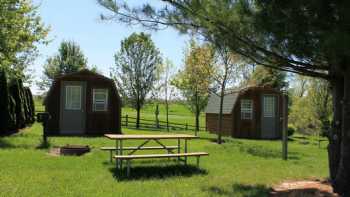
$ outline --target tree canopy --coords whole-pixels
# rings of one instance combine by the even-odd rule
[[[63,41],[60,45],[57,54],[52,56],[47,59],[45,64],[43,73],[45,78],[39,82],[39,86],[43,89],[48,88],[51,84],[55,77],[65,74],[76,72],[82,69],[87,68],[87,59],[83,53],[83,52],[78,44],[72,41]],[[95,70],[97,69],[92,69]]]
[[[127,38],[121,41],[121,49],[115,56],[115,60],[116,66],[112,70],[112,75],[116,82],[119,89],[124,96],[132,105],[137,111],[137,128],[139,128],[140,111],[144,104],[147,95],[149,94],[159,77],[159,71],[162,61],[159,50],[156,47],[151,39],[150,35],[143,33],[133,33]]]
[[[209,88],[211,84],[210,80],[212,73],[212,69],[214,60],[214,56],[213,49],[208,45],[199,45],[193,40],[190,41],[188,49],[185,51],[184,64],[184,68],[175,75],[171,83],[180,90],[183,96],[186,100],[188,104],[189,109],[195,114],[196,120],[196,131],[200,130],[199,129],[199,116],[206,106],[207,105]]]
[[[253,72],[249,80],[250,85],[262,86],[266,86],[279,90],[281,90],[288,87],[288,84],[286,80],[286,73],[282,71],[276,69],[268,68],[261,66],[257,66]]]
[[[46,37],[49,29],[44,26],[40,17],[37,12],[37,8],[29,1],[25,0],[0,0],[0,66],[8,73],[9,77],[17,77],[24,78],[24,72],[28,65],[33,61],[37,54],[37,49],[36,45],[42,43],[46,43]]]

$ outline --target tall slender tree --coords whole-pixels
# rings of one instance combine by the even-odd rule
[[[222,139],[223,117],[223,108],[224,100],[226,92],[226,87],[231,85],[232,86],[234,82],[237,82],[240,77],[238,76],[240,73],[239,71],[243,64],[244,63],[242,57],[239,55],[231,52],[226,46],[222,46],[216,45],[215,49],[216,51],[216,61],[211,69],[212,70],[210,78],[214,80],[213,86],[216,87],[212,93],[217,95],[220,99],[219,109],[218,124],[218,141],[217,139],[218,144],[222,144]],[[215,90],[218,89],[218,91]]]
[[[136,127],[140,128],[140,113],[141,109],[145,103],[146,96],[150,93],[154,85],[158,80],[159,73],[158,71],[162,62],[159,50],[155,46],[149,35],[144,33],[134,33],[121,42],[121,49],[115,56],[115,60],[116,66],[112,70],[112,75],[122,93],[128,98],[133,107],[137,112]]]
[[[189,49],[185,52],[184,69],[173,77],[172,84],[179,89],[186,100],[190,109],[195,115],[195,124],[196,128],[195,136],[199,130],[199,117],[201,112],[203,111],[207,104],[208,98],[208,93],[210,85],[210,78],[212,71],[212,67],[214,59],[214,55],[212,47],[208,45],[204,45],[200,46],[192,39],[189,46]]]

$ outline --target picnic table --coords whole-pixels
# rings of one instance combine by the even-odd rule
[[[197,157],[197,165],[199,165],[199,157],[208,155],[208,153],[202,152],[196,152],[188,153],[188,140],[200,138],[198,136],[183,134],[157,134],[159,135],[149,134],[104,134],[108,139],[115,140],[115,147],[102,147],[101,150],[109,150],[111,154],[110,157],[116,159],[116,170],[122,170],[124,160],[128,161],[127,162],[127,174],[129,177],[130,171],[130,161],[134,159],[160,158],[168,158],[177,157],[179,161],[182,161],[187,165],[187,157],[191,157],[193,156]],[[167,151],[167,154],[160,154],[136,155],[135,153],[141,150],[163,150]],[[123,142],[129,140],[137,140],[141,141],[140,145],[135,147],[124,147]],[[178,143],[176,146],[165,145],[161,140],[165,140],[174,140]],[[144,146],[151,141],[155,142],[160,146]],[[124,151],[125,151],[131,151],[124,155]],[[183,146],[182,145],[181,140],[184,141]],[[114,158],[112,153],[115,152]],[[182,160],[181,157],[185,158]]]

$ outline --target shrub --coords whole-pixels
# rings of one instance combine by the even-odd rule
[[[288,135],[288,136],[292,136],[295,132],[295,129],[292,127],[288,127],[287,131]]]

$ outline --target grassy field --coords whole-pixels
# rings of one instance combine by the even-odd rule
[[[108,162],[108,153],[100,151],[98,147],[115,144],[113,142],[102,137],[50,137],[50,146],[70,144],[83,144],[92,146],[92,152],[80,157],[65,156],[61,157],[52,156],[47,154],[48,148],[40,148],[41,133],[42,129],[38,123],[12,136],[0,138],[0,196],[132,196],[238,196],[267,196],[270,186],[286,180],[317,178],[325,178],[328,174],[327,165],[326,143],[320,149],[314,142],[296,137],[289,143],[289,161],[281,161],[281,145],[280,141],[250,140],[224,138],[225,142],[222,146],[212,142],[216,136],[204,132],[200,132],[201,139],[190,141],[189,145],[190,151],[206,151],[211,155],[201,159],[201,170],[197,170],[193,166],[186,167],[170,160],[136,161],[132,163],[131,179],[119,179],[114,176],[114,165]],[[123,128],[124,133],[160,133],[153,131],[145,131],[131,130]],[[189,164],[195,164],[195,159],[189,159]],[[136,145],[137,142],[131,142],[125,145]]]

